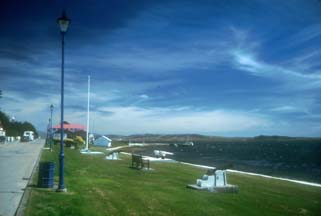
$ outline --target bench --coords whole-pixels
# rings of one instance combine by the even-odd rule
[[[150,167],[150,163],[149,160],[143,159],[142,155],[140,155],[132,154],[132,168],[140,169],[147,168],[149,171]]]

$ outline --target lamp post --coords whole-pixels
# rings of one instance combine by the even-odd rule
[[[50,106],[51,115],[50,122],[50,138],[49,136],[50,140],[49,143],[50,141],[50,151],[52,151],[52,145],[53,133],[52,124],[53,126],[52,120],[52,116],[54,107],[52,103]]]
[[[63,11],[61,17],[57,19],[57,22],[60,28],[61,35],[62,41],[62,53],[61,74],[61,121],[60,130],[61,128],[60,139],[60,144],[59,165],[59,183],[57,191],[60,192],[65,192],[68,190],[65,188],[64,181],[64,143],[63,139],[64,135],[64,126],[63,128],[64,122],[64,39],[66,32],[67,32],[70,21],[71,20],[67,18],[65,11]]]

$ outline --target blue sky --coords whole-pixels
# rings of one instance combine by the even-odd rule
[[[65,119],[70,122],[86,124],[87,76],[91,75],[91,118],[90,125],[93,131],[105,134],[163,133],[197,133],[211,135],[236,136],[277,135],[302,136],[321,136],[321,2],[317,0],[299,0],[277,1],[272,0],[178,1],[118,1],[34,1],[27,3],[23,1],[12,1],[3,5],[0,10],[1,29],[0,38],[0,88],[3,92],[3,97],[0,101],[1,110],[21,121],[30,121],[40,130],[45,130],[50,115],[49,104],[55,104],[54,123],[59,123],[60,104],[60,35],[56,20],[64,7],[72,21],[66,37],[65,94]]]

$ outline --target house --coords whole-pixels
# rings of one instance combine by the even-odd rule
[[[110,147],[111,147],[112,141],[111,139],[105,136],[102,136],[98,138],[93,141],[93,145],[95,146]]]

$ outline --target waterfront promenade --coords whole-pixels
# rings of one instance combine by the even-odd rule
[[[10,216],[14,215],[22,197],[24,190],[26,187],[41,150],[44,145],[44,140],[39,139],[32,142],[13,143],[0,145],[0,168],[1,172],[0,177],[0,216]]]

